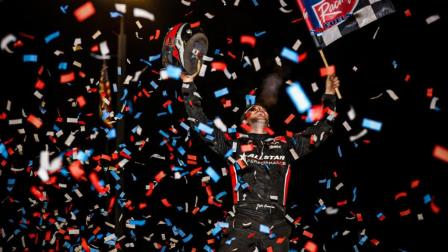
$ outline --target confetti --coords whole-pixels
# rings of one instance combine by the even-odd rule
[[[362,123],[362,127],[377,131],[380,131],[382,127],[382,123],[377,121],[372,120],[367,118],[364,118]]]
[[[90,17],[95,14],[96,11],[94,5],[89,1],[77,8],[73,13],[78,22],[82,22],[89,18]]]
[[[448,163],[448,149],[442,146],[438,145],[436,145],[433,150],[433,155],[435,158],[445,162]]]
[[[311,103],[301,86],[299,82],[295,82],[293,83],[287,87],[287,92],[291,100],[295,106],[299,113],[303,113],[306,111],[311,108]]]
[[[135,8],[134,7],[133,12],[134,17],[139,18],[143,18],[151,21],[155,21],[155,15],[143,9],[139,8]]]

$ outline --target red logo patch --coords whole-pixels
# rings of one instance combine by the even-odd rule
[[[330,27],[346,19],[348,15],[352,13],[358,3],[358,0],[322,0],[312,6],[314,13],[318,20],[321,27],[325,29]]]

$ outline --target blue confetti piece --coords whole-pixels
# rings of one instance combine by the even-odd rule
[[[132,225],[139,226],[144,226],[146,222],[145,220],[130,220],[130,224]]]
[[[221,227],[219,226],[215,226],[212,230],[212,235],[215,236],[221,231]]]
[[[342,150],[340,145],[338,145],[337,148],[339,157],[342,158],[343,154],[342,156]]]
[[[323,210],[324,205],[322,205],[318,207],[314,212],[316,214],[317,214]]]
[[[184,122],[182,122],[181,121],[180,126],[186,130],[187,131],[189,131],[190,127]]]
[[[59,37],[60,36],[60,32],[59,31],[55,31],[57,32],[52,33],[45,37],[45,43],[47,44],[53,40]]]
[[[220,176],[219,175],[212,167],[208,167],[205,172],[210,176],[215,183],[219,181],[220,180]]]
[[[431,202],[431,195],[430,194],[426,194],[424,197],[424,204],[427,204]]]
[[[295,82],[287,87],[287,92],[291,100],[299,112],[302,113],[306,111],[311,108],[311,103],[310,101],[306,95],[300,84],[296,82]]]
[[[123,15],[119,12],[115,11],[111,11],[110,13],[110,17],[112,18],[116,18],[121,16]]]
[[[270,233],[270,231],[269,227],[263,224],[260,224],[259,229],[260,232],[268,234]]]
[[[194,236],[190,233],[189,235],[182,239],[184,243],[188,243],[193,237]]]
[[[382,123],[378,121],[375,121],[370,119],[364,118],[362,123],[362,127],[377,131],[380,131],[382,126]]]
[[[110,139],[115,139],[116,137],[116,132],[115,128],[110,129],[107,133],[107,137],[110,141]]]
[[[254,35],[255,37],[259,37],[267,33],[265,32],[267,31],[263,31],[259,32],[255,32]]]
[[[182,70],[181,68],[172,65],[168,65],[166,69],[167,76],[172,79],[174,79],[178,80],[180,77]]]
[[[361,239],[360,239],[358,243],[360,243],[358,244],[362,246],[368,238],[366,235],[363,235]]]
[[[150,66],[152,66],[152,64],[150,62],[143,59],[140,59],[140,62],[142,62]]]
[[[200,122],[198,126],[198,129],[201,131],[205,132],[207,134],[212,134],[214,130],[212,129],[214,128],[209,127],[209,126]]]
[[[0,154],[4,157],[2,158],[7,159],[9,155],[8,154],[7,149],[6,151],[6,146],[2,143],[0,143]]]
[[[60,64],[59,62],[58,69],[61,70],[66,70],[67,68],[67,63],[65,62],[61,62]]]
[[[202,248],[206,251],[209,252],[213,252],[213,250],[210,246],[206,245]]]
[[[207,205],[203,205],[205,206],[202,206],[199,212],[201,213],[207,210],[209,206]]]
[[[162,54],[157,54],[159,55],[154,55],[149,57],[149,60],[150,62],[160,59],[161,55]]]
[[[142,114],[142,112],[140,112],[136,113],[136,115],[134,117],[134,119],[139,119]]]
[[[284,46],[281,52],[281,57],[285,58],[295,63],[299,63],[299,57],[298,53]]]
[[[226,241],[225,243],[228,245],[231,245],[232,241],[236,239],[237,238],[233,237],[227,240]]]
[[[259,5],[257,1],[256,0],[252,0],[252,1],[254,5],[254,6],[258,6]]]
[[[23,62],[37,62],[38,58],[39,57],[35,54],[26,54],[24,55],[23,56]]]
[[[217,194],[215,198],[218,200],[220,200],[220,198],[228,194],[226,193],[228,192],[223,191],[221,192],[218,194]]]
[[[9,179],[8,178],[7,185],[8,183],[7,189],[10,193],[11,192],[14,186],[16,180],[13,178]]]
[[[178,146],[178,151],[183,157],[186,152],[185,149],[181,146],[179,148]]]
[[[330,189],[331,185],[331,179],[328,179],[326,185],[326,189]]]
[[[153,88],[156,89],[158,88],[158,85],[153,81],[150,82],[150,83]]]
[[[357,197],[357,187],[354,187],[353,190],[352,195],[353,193],[352,202],[355,202]]]
[[[67,10],[69,6],[67,5],[64,5],[60,6],[60,9],[62,13],[67,14]]]
[[[165,132],[163,130],[159,130],[159,135],[160,133],[163,137],[168,138],[169,138],[169,135]]]
[[[255,104],[256,97],[253,95],[247,95],[245,96],[246,102],[246,106],[248,107]]]
[[[227,88],[223,88],[223,89],[218,90],[214,92],[215,97],[218,98],[223,96],[229,93],[228,89]]]

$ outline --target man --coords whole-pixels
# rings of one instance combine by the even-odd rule
[[[335,89],[339,87],[340,82],[336,76],[329,76],[326,81],[326,90],[322,98],[325,114],[322,119],[303,131],[295,134],[291,137],[282,136],[276,137],[269,135],[269,115],[263,107],[259,105],[252,106],[244,112],[242,124],[248,134],[239,134],[237,140],[232,140],[210,122],[205,115],[201,106],[201,98],[193,81],[197,73],[190,75],[182,74],[181,78],[183,82],[182,89],[188,120],[193,128],[199,130],[200,136],[214,152],[227,159],[230,165],[234,203],[233,211],[229,212],[228,222],[229,226],[228,232],[223,237],[219,251],[261,251],[271,249],[275,251],[288,251],[291,228],[285,219],[285,208],[290,172],[290,163],[309,153],[325,141],[332,132],[331,122],[335,116],[336,102]]]

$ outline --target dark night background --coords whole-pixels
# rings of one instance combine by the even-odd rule
[[[202,183],[205,172],[190,174],[194,169],[212,167],[220,173],[226,162],[207,149],[194,132],[189,139],[181,124],[186,118],[183,103],[178,100],[181,82],[172,80],[159,81],[160,59],[150,65],[142,61],[160,53],[163,37],[169,27],[179,22],[199,22],[210,40],[209,56],[227,64],[229,71],[237,73],[237,80],[229,80],[221,71],[211,72],[209,62],[205,77],[198,77],[196,83],[204,101],[204,109],[211,120],[218,116],[229,126],[238,125],[246,95],[253,91],[259,95],[264,78],[275,72],[283,79],[277,103],[269,108],[273,128],[277,134],[301,130],[308,125],[297,112],[285,91],[286,80],[300,81],[313,103],[317,105],[324,88],[324,79],[318,74],[322,64],[295,1],[285,0],[290,13],[280,12],[281,2],[272,0],[241,0],[237,7],[233,1],[197,0],[186,6],[177,0],[129,1],[126,19],[128,75],[145,68],[138,81],[127,84],[129,107],[125,114],[126,132],[122,146],[114,147],[115,139],[107,139],[105,128],[98,116],[98,84],[102,62],[91,56],[91,48],[106,40],[112,57],[107,61],[111,83],[117,83],[116,56],[120,18],[112,18],[110,12],[115,11],[113,1],[92,1],[97,13],[83,22],[76,21],[72,12],[87,1],[22,1],[0,0],[0,39],[12,33],[23,45],[9,45],[15,53],[0,52],[0,142],[10,154],[0,157],[0,247],[5,251],[30,251],[71,250],[89,245],[92,250],[108,251],[117,246],[103,241],[116,230],[105,222],[114,223],[114,211],[109,209],[109,203],[119,195],[124,211],[124,220],[146,221],[144,225],[124,229],[126,237],[119,246],[126,250],[150,251],[173,250],[198,251],[216,249],[220,236],[209,233],[231,207],[231,184],[227,175],[216,183]],[[295,164],[290,184],[287,211],[293,219],[302,218],[291,236],[291,250],[300,251],[309,240],[317,244],[321,251],[446,251],[448,206],[447,193],[448,164],[432,155],[436,146],[448,147],[446,59],[447,55],[445,35],[448,27],[441,0],[413,1],[395,0],[396,12],[334,42],[324,51],[330,64],[335,65],[341,84],[342,100],[338,101],[338,118],[335,128],[336,134],[322,148]],[[93,150],[89,160],[83,164],[87,179],[76,181],[67,170],[74,159],[66,154],[61,172],[55,173],[53,183],[43,183],[36,174],[39,167],[39,153],[48,146],[51,159],[67,151]],[[282,67],[276,66],[275,59],[283,47],[291,48],[298,38],[302,43],[297,52],[309,54],[305,61],[297,64],[282,59]],[[362,131],[363,117],[382,122],[383,126],[380,132],[371,131],[357,141],[349,141],[350,137]],[[100,195],[93,187],[88,175],[93,172],[112,188],[109,194]],[[225,191],[220,207],[208,204],[205,186],[209,186],[215,195]],[[232,107],[225,108],[213,92],[228,87]],[[240,36],[263,32],[254,48],[239,43]],[[132,17],[133,7],[143,8],[155,15],[155,21]],[[161,170],[166,174],[150,196],[146,196],[147,186]],[[261,65],[259,72],[244,64],[243,54],[251,59],[258,57]],[[60,73],[76,72],[77,78],[69,84],[59,84]],[[337,214],[329,215],[317,210],[322,199],[326,206],[340,209]],[[39,129],[26,121],[29,113],[40,118],[43,123]],[[42,99],[35,96],[37,78],[45,82]],[[31,187],[46,193],[47,199],[40,202],[31,191]],[[38,62],[22,62],[25,54],[38,54]],[[47,44],[44,38],[55,31],[60,31],[60,36]],[[71,146],[63,144],[71,132],[78,132]],[[75,38],[82,38],[82,50],[73,51]],[[428,25],[425,18],[437,14],[441,18]],[[88,103],[82,108],[75,101],[81,95]],[[296,117],[288,126],[283,122],[292,112]],[[395,101],[386,93],[392,89],[400,99]],[[357,113],[354,120],[348,119],[347,112],[352,109]],[[101,154],[109,155],[117,154],[110,162],[101,158]],[[119,183],[109,173],[116,168],[119,174]],[[197,163],[187,163],[188,155],[196,155]],[[22,124],[10,126],[10,120],[21,118]],[[315,94],[310,87],[316,81],[320,88]],[[429,108],[433,97],[437,97],[436,109]],[[130,160],[123,168],[116,165],[123,159]],[[352,128],[348,133],[342,125],[346,120]],[[182,178],[175,179],[175,169],[181,169]],[[67,62],[67,70],[58,69],[60,62]],[[161,36],[157,39],[149,39],[158,29]],[[166,207],[160,202],[166,198],[173,207]],[[68,123],[65,118],[78,118],[78,123]],[[98,29],[102,33],[96,40],[91,37]],[[143,129],[141,134],[132,131],[137,125]],[[79,229],[79,234],[68,234],[69,229]],[[395,199],[399,192],[406,192],[407,196]],[[410,214],[400,217],[400,212],[410,209]],[[72,64],[75,60],[82,63],[81,69]],[[64,54],[56,57],[55,50],[62,50]],[[62,136],[49,136],[55,133],[61,130]],[[140,141],[147,143],[140,148],[136,143]],[[154,158],[155,152],[166,159]],[[121,182],[123,190],[114,188]],[[141,29],[135,24],[138,19],[142,25]],[[65,14],[60,8],[64,6],[68,7]],[[183,241],[191,233],[192,240]],[[215,16],[211,19],[206,16],[206,12]],[[162,136],[161,131],[169,135],[168,139]],[[159,87],[151,86],[153,80]],[[67,202],[67,194],[73,199]]]

